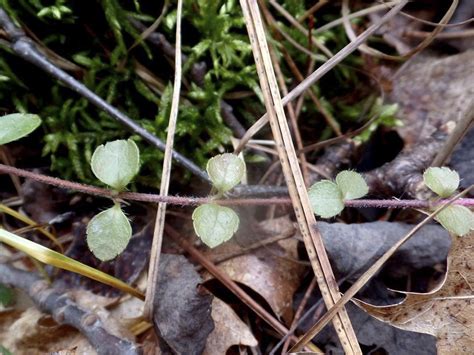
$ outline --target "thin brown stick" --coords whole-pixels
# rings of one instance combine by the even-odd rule
[[[169,6],[170,0],[165,0],[160,14],[157,18],[153,23],[152,25],[151,25],[141,33],[139,37],[129,49],[129,52],[138,45],[142,42],[151,34],[156,31],[156,30],[161,23],[163,19],[167,12]]]
[[[301,316],[312,293],[317,285],[317,279],[314,277],[312,280],[305,293],[302,300],[299,305],[293,319],[291,324],[290,329],[294,329],[299,321]],[[282,350],[282,354],[286,354],[289,346],[290,345],[289,338],[287,338],[283,346]]]
[[[474,35],[474,29],[470,29],[462,31],[444,32],[437,35],[436,39],[440,40],[441,39],[453,39],[464,38],[473,37]],[[418,31],[412,30],[414,31],[408,31],[403,34],[408,37],[419,38],[425,38],[429,36],[430,36],[431,32],[422,31]]]
[[[299,22],[287,11],[279,4],[274,0],[269,0],[269,3],[281,14],[287,19],[292,26],[305,35],[308,35],[308,30],[304,28],[304,26]],[[316,47],[328,57],[334,56],[332,55],[334,54],[315,37],[310,34],[312,41],[315,43]]]
[[[282,335],[285,335],[289,330],[282,324],[259,304],[256,302],[235,282],[224,272],[218,268],[215,264],[208,260],[200,251],[195,248],[187,241],[175,230],[168,225],[165,228],[165,232],[182,248],[193,258],[200,264],[212,275],[224,285],[228,289],[233,293],[245,304],[251,309],[277,332]],[[307,346],[314,350],[315,348],[311,343]],[[297,340],[293,336],[292,341]]]
[[[172,155],[179,107],[182,73],[181,38],[181,28],[182,0],[178,0],[177,9],[176,35],[175,74],[172,99],[165,151],[163,165],[163,170],[161,180],[160,195],[164,196],[168,195],[172,162]],[[157,209],[149,267],[146,295],[144,309],[144,317],[149,320],[153,319],[153,310],[155,301],[156,289],[158,285],[158,277],[159,265],[166,214],[166,202],[160,202]]]
[[[287,197],[226,199],[222,200],[206,197],[174,196],[163,196],[156,194],[129,192],[124,192],[117,194],[115,191],[65,180],[32,172],[1,164],[0,165],[0,173],[12,174],[27,178],[64,189],[82,192],[91,195],[114,199],[144,202],[149,203],[158,203],[163,202],[170,205],[183,206],[196,206],[207,203],[213,202],[225,206],[240,205],[244,206],[259,205],[265,206],[276,205],[287,205],[291,204],[291,200]],[[422,200],[393,200],[395,199],[385,200],[360,199],[358,200],[348,200],[344,202],[346,207],[361,208],[419,208],[431,208],[447,201],[442,199],[434,202]],[[458,199],[455,204],[471,207],[474,206],[474,198]]]
[[[315,105],[320,113],[321,113],[328,124],[334,131],[337,136],[341,136],[342,134],[339,123],[335,119],[324,107],[314,91],[312,86],[308,91],[308,95]],[[283,55],[288,64],[290,69],[295,76],[298,81],[303,82],[304,78],[301,72],[298,68],[296,64],[286,50],[284,50]]]
[[[304,336],[300,338],[297,344],[292,347],[289,352],[296,352],[301,350],[305,344],[315,337],[331,320],[344,305],[376,274],[385,263],[398,249],[402,245],[412,237],[419,230],[436,216],[440,212],[457,199],[468,193],[474,186],[472,185],[439,207],[411,230],[407,235],[402,238],[396,243],[365,272],[345,293],[338,301],[335,305],[330,308],[326,314],[318,320]]]
[[[309,9],[301,16],[296,20],[300,23],[301,23],[307,18],[311,16],[316,12],[322,7],[329,2],[327,1],[329,0],[320,0]]]
[[[0,161],[4,162],[7,165],[13,166],[13,163],[11,159],[10,160],[10,155],[8,151],[6,146],[4,146],[0,145]],[[18,195],[18,196],[22,196],[22,191],[21,184],[19,178],[15,175],[11,174],[10,177],[11,180]]]
[[[392,1],[380,4],[374,5],[369,7],[352,13],[348,15],[348,19],[351,20],[360,17],[368,15],[372,13],[390,9],[392,5],[396,5],[400,3],[400,0]],[[313,34],[316,34],[324,32],[339,25],[343,24],[343,18],[339,18],[332,21],[320,27],[316,28],[313,32]],[[402,11],[399,12],[402,13]]]
[[[301,95],[298,99],[295,106],[296,106],[297,116],[299,117],[302,110],[305,97],[305,95]],[[307,67],[307,72],[306,76],[310,75],[310,73],[314,71],[315,64],[316,64],[315,60],[311,58],[312,59],[308,60]]]
[[[319,100],[313,91],[313,86],[308,91],[309,96],[327,122],[338,136],[342,135],[339,125],[332,115],[324,108]],[[299,82],[302,82],[304,79],[296,64],[285,48],[284,46],[280,49],[289,67],[293,74]],[[262,12],[266,21],[274,31],[274,35],[278,40],[283,32],[275,32],[279,30],[279,29],[274,18],[268,10],[266,6],[262,5]],[[298,118],[299,115],[300,107],[303,104],[298,102],[295,109],[295,113]],[[285,97],[288,93],[287,91],[283,90]],[[309,67],[313,67],[311,66],[314,65],[314,61],[312,61]],[[311,68],[310,72],[314,71]],[[303,99],[303,95],[300,99]]]
[[[312,85],[353,52],[373,34],[385,23],[396,15],[407,4],[408,0],[402,0],[394,7],[375,23],[373,24],[361,34],[357,38],[342,49],[321,66],[285,96],[282,100],[282,104],[284,105],[298,97],[308,89]],[[268,114],[266,113],[261,117],[249,128],[244,136],[243,136],[235,150],[236,155],[244,148],[247,141],[253,137],[257,133],[268,123]]]
[[[308,56],[315,61],[321,62],[325,61],[327,57],[320,54],[316,54],[311,51],[302,45],[300,44],[295,40],[284,30],[279,26],[275,24],[275,31],[280,34],[282,38],[283,38],[296,49],[301,52]],[[283,44],[279,46],[283,48]]]
[[[349,14],[347,17],[350,20],[383,10],[387,10],[401,1],[398,0],[392,1],[375,5]],[[436,23],[418,18],[402,11],[399,11],[401,15],[422,23],[428,25],[436,27],[440,26],[444,28],[449,28],[456,27],[468,24],[474,22],[474,18],[467,19],[467,20],[455,23],[444,24]],[[343,24],[344,19],[341,17],[322,26],[314,30],[312,34],[316,34],[324,32],[339,25]]]
[[[310,202],[299,165],[286,118],[269,52],[264,29],[258,6],[257,0],[241,0],[241,5],[250,39],[267,111],[285,177],[296,216],[308,255],[324,299],[328,307],[332,306],[340,296],[334,276],[319,232],[315,229],[316,221],[310,206]],[[346,311],[342,309],[333,321],[340,340],[345,351],[350,354],[362,354],[359,345]]]
[[[289,116],[297,149],[301,152],[303,147],[302,137],[299,129],[296,115],[294,107],[292,103],[289,103],[286,108]],[[269,46],[269,52],[272,59],[279,84],[282,91],[283,95],[288,95],[288,89],[286,85],[284,76],[281,70],[281,68],[272,46]],[[309,170],[308,170],[306,157],[304,152],[298,154],[302,172],[304,180],[307,185],[309,182]]]

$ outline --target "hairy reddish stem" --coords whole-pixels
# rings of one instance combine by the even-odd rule
[[[110,198],[154,203],[163,202],[171,205],[192,206],[200,205],[206,203],[213,202],[223,205],[287,205],[291,204],[290,198],[256,198],[234,199],[213,199],[209,197],[164,196],[156,194],[139,193],[131,192],[122,192],[118,194],[112,190],[65,180],[9,166],[0,164],[0,173],[9,174],[31,179],[43,183],[65,189],[73,190],[92,195]],[[362,199],[357,200],[349,200],[345,201],[345,207],[365,208],[432,208],[447,201],[443,199],[435,201],[417,200],[400,200],[392,199],[388,200]],[[452,203],[469,207],[474,207],[474,198],[461,198]]]

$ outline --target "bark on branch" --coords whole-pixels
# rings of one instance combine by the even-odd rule
[[[67,293],[61,292],[50,286],[39,276],[32,272],[24,271],[8,265],[0,264],[0,283],[6,285],[20,289],[27,293],[41,311],[52,315],[55,321],[60,324],[70,325],[82,333],[96,350],[100,354],[105,354],[109,355],[116,354],[134,355],[142,353],[141,349],[134,343],[126,339],[122,339],[114,335],[94,312],[85,309],[77,304],[69,297]]]

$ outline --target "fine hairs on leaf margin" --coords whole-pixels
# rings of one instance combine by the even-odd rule
[[[354,171],[345,170],[338,173],[334,182],[327,180],[321,180],[312,185],[308,191],[308,193],[313,211],[317,215],[324,218],[330,218],[339,214],[344,208],[344,201],[361,198],[369,192],[368,186],[361,174]]]
[[[459,187],[460,179],[457,172],[447,167],[430,167],[423,173],[423,179],[426,186],[432,191],[442,198],[448,198],[454,194]],[[450,205],[438,214],[435,218],[443,227],[451,233],[458,236],[464,236],[474,229],[474,214],[471,210],[464,206]]]
[[[193,221],[193,225],[195,232],[208,247],[213,248],[223,243],[231,238],[237,230],[239,225],[239,217],[231,208],[217,205],[219,204],[210,203],[199,206],[195,209],[192,216]],[[239,157],[230,153],[223,153],[212,158],[208,161],[207,170],[214,188],[218,191],[216,197],[219,197],[240,183],[246,171],[245,162]]]
[[[123,191],[136,175],[139,170],[140,156],[138,146],[130,139],[128,140],[116,140],[97,147],[91,159],[91,168],[95,176],[104,183],[112,187],[118,192]],[[86,238],[88,246],[91,251],[96,257],[102,261],[108,261],[115,258],[123,252],[127,246],[132,236],[132,228],[128,219],[124,213],[119,202],[115,202],[113,207],[101,212],[95,216],[89,221],[86,232]]]

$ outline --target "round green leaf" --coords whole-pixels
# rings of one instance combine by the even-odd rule
[[[354,171],[345,170],[340,172],[336,177],[336,183],[341,191],[344,200],[348,200],[360,198],[364,196],[368,193],[369,189],[367,184],[361,174]]]
[[[192,216],[194,229],[196,233],[207,246],[213,248],[230,239],[237,230],[239,225],[239,216],[230,208],[211,203],[202,205],[195,209]]]
[[[335,216],[341,212],[344,208],[344,204],[341,191],[337,184],[328,180],[323,180],[316,183],[309,189],[308,193],[309,197],[314,213],[324,218],[329,218]]]
[[[214,157],[209,160],[207,166],[207,171],[214,186],[220,192],[225,192],[230,190],[240,182],[245,172],[245,165],[244,161],[234,154],[228,153],[221,154]]]
[[[474,213],[465,206],[457,205],[450,205],[440,212],[435,218],[441,225],[451,233],[459,236],[463,236],[467,234],[474,229]]]
[[[139,150],[137,146],[131,139],[127,140],[117,140],[98,147],[93,154],[91,161],[91,167],[94,174],[101,181],[119,191],[123,190],[127,184],[131,181],[138,172],[139,168]]]
[[[118,204],[98,214],[91,219],[87,227],[87,243],[89,248],[96,257],[102,261],[107,261],[113,259],[125,250],[132,235],[132,229],[129,221]]]
[[[32,114],[14,113],[16,114],[11,114],[0,117],[0,145],[2,145],[19,139],[29,134],[35,130],[41,123],[41,119],[36,115]]]
[[[460,180],[459,176],[457,172],[446,167],[430,167],[424,172],[423,177],[425,185],[430,189],[441,197],[445,198],[451,196],[457,189],[459,185]]]

